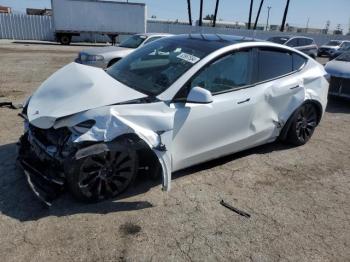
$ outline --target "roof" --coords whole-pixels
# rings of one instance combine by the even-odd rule
[[[205,44],[207,47],[213,49],[213,50],[223,48],[223,47],[235,44],[246,42],[254,42],[258,41],[256,39],[240,36],[231,35],[215,34],[181,34],[183,35],[178,35],[170,37],[171,39],[180,41],[197,42],[196,44],[201,45]]]
[[[172,34],[164,33],[142,33],[137,35],[143,35],[148,37],[153,36],[172,36]]]

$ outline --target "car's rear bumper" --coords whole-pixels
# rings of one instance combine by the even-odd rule
[[[329,94],[329,95],[342,97],[349,98],[350,98],[350,78],[348,78],[336,77],[332,76],[330,81]]]

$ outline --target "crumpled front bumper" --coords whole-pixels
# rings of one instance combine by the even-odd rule
[[[52,205],[52,201],[58,197],[64,189],[65,181],[63,173],[63,167],[51,156],[46,151],[41,143],[28,132],[26,132],[20,139],[18,143],[18,152],[17,163],[23,170],[30,188],[38,199],[42,201],[45,205],[50,206]]]

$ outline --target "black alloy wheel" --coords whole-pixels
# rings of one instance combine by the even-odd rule
[[[296,114],[288,134],[288,139],[292,144],[299,145],[303,145],[308,142],[308,141],[312,136],[317,125],[318,121],[318,113],[315,106],[311,103],[307,103],[300,107]]]
[[[136,152],[132,150],[126,151],[109,151],[87,157],[78,161],[75,169],[70,176],[72,179],[68,179],[72,192],[76,196],[80,199],[93,202],[114,197],[123,192],[133,181],[138,169],[138,161]]]

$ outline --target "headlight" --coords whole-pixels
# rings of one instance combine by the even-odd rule
[[[95,124],[96,122],[93,120],[88,120],[86,121],[85,121],[76,125],[77,126],[70,127],[70,129],[74,134],[79,135],[83,134],[90,130]]]
[[[104,57],[100,55],[89,55],[84,53],[80,53],[79,56],[81,62],[85,62],[90,61],[88,62],[99,61],[103,61],[104,59]]]
[[[88,55],[87,57],[87,61],[103,61],[104,59],[104,57],[100,55]]]

